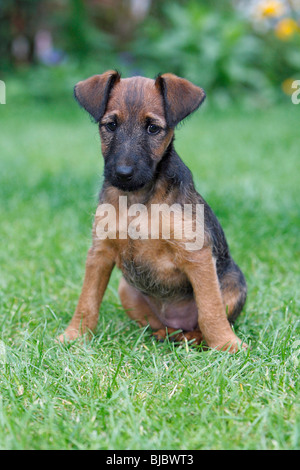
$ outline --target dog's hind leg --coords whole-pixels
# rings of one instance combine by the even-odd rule
[[[122,305],[124,309],[130,318],[134,320],[141,326],[145,326],[150,325],[151,329],[156,330],[163,328],[165,328],[161,322],[152,310],[142,294],[136,289],[127,283],[123,276],[120,281],[118,292],[121,300]]]

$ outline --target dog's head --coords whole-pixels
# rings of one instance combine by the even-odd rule
[[[119,73],[114,71],[108,71],[101,75],[96,75],[78,83],[75,87],[74,92],[75,97],[81,106],[88,111],[95,121],[99,123],[103,157],[105,161],[105,178],[114,186],[124,191],[134,191],[143,187],[152,181],[155,175],[158,162],[161,160],[172,140],[175,126],[186,117],[198,108],[205,98],[205,94],[203,90],[186,80],[171,74],[159,75],[156,80],[140,77],[121,79]]]

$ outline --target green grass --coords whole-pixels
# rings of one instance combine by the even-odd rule
[[[197,188],[213,208],[224,227],[233,256],[245,273],[250,288],[246,308],[236,324],[237,334],[251,345],[251,350],[233,355],[214,351],[200,352],[190,347],[156,343],[148,331],[139,329],[123,312],[117,294],[119,273],[114,271],[102,305],[97,332],[90,343],[75,342],[67,347],[55,343],[54,338],[63,331],[73,313],[81,288],[86,253],[90,244],[91,226],[102,176],[102,163],[97,129],[75,103],[39,103],[26,101],[20,105],[8,104],[1,107],[0,169],[1,233],[0,266],[0,448],[8,449],[299,449],[299,324],[299,120],[300,106],[287,105],[262,111],[210,110],[208,105],[177,131],[176,149],[193,171]]]

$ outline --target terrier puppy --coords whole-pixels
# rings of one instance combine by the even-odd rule
[[[195,189],[191,172],[179,157],[174,148],[174,130],[177,124],[197,109],[206,97],[204,91],[188,81],[169,73],[157,76],[156,80],[140,77],[122,79],[117,71],[108,71],[100,75],[96,75],[78,83],[74,90],[75,98],[99,125],[104,163],[104,182],[93,227],[93,241],[88,253],[83,287],[75,313],[64,334],[59,337],[60,341],[71,340],[96,328],[100,305],[112,271],[115,264],[122,272],[119,293],[122,304],[128,315],[142,326],[150,325],[158,339],[162,339],[173,333],[175,339],[185,338],[198,344],[203,341],[211,348],[235,352],[241,347],[247,347],[234,333],[231,326],[240,313],[246,300],[247,289],[244,276],[231,257],[224,233],[213,211]],[[191,220],[186,230],[181,233],[178,229],[186,220],[181,210],[190,207]],[[188,242],[200,232],[204,235],[196,247]],[[161,219],[153,221],[152,208],[160,210]],[[168,237],[163,236],[163,221],[167,221]],[[203,207],[204,218],[198,217],[196,207]],[[136,219],[133,208],[139,208],[139,215]],[[129,234],[129,225],[138,219]],[[103,231],[103,219],[108,229]]]

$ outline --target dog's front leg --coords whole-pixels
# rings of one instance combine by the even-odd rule
[[[197,253],[190,253],[190,259],[185,265],[185,271],[193,287],[194,294],[198,309],[198,319],[199,327],[209,347],[221,350],[227,350],[231,352],[236,352],[239,348],[242,342],[234,333],[228,321],[224,305],[217,275],[215,263],[210,247],[205,247]],[[244,343],[241,347],[247,347]]]
[[[105,240],[94,242],[92,247],[88,251],[85,274],[82,290],[76,310],[70,323],[64,333],[58,337],[60,341],[68,340],[72,340],[80,336],[86,332],[94,330],[97,324],[100,305],[105,291],[113,268],[115,263],[114,253]]]

